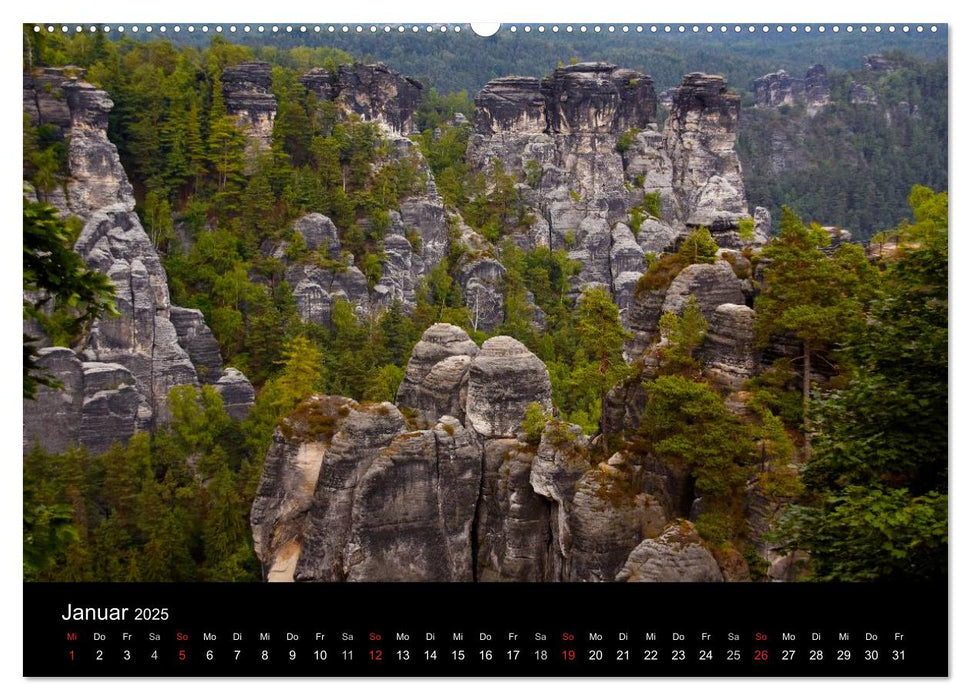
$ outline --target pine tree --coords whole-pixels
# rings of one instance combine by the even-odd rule
[[[618,309],[604,289],[595,287],[585,290],[580,299],[577,312],[577,339],[580,347],[591,364],[588,375],[591,386],[595,387],[600,400],[600,431],[605,457],[608,449],[608,438],[604,408],[607,392],[625,378],[629,370],[623,358],[624,343],[630,336],[621,325]]]
[[[828,237],[818,226],[806,227],[793,212],[784,207],[779,235],[763,248],[763,256],[767,262],[762,289],[756,300],[756,333],[761,344],[766,345],[774,335],[784,334],[796,338],[801,346],[802,374],[803,420],[807,438],[810,430],[810,405],[813,357],[821,356],[846,337],[847,333],[864,322],[865,303],[873,273],[860,246],[843,244],[830,256],[820,248],[828,242]]]

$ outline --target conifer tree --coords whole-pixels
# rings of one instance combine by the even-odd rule
[[[873,273],[860,246],[844,244],[829,256],[822,248],[829,239],[819,226],[806,227],[792,211],[784,207],[779,235],[762,249],[767,264],[762,289],[756,300],[756,333],[761,344],[767,345],[774,336],[783,335],[795,338],[800,344],[802,369],[803,422],[808,441],[810,426],[809,404],[811,395],[813,358],[823,355],[846,337],[848,332],[863,323],[867,292]]]
[[[577,312],[577,338],[579,346],[590,364],[586,373],[591,385],[595,387],[600,400],[600,430],[605,457],[608,449],[608,438],[604,408],[606,397],[611,388],[626,377],[629,370],[623,358],[624,343],[630,336],[621,325],[618,309],[604,289],[595,287],[585,290],[580,299]]]

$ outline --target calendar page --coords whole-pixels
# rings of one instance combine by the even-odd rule
[[[824,677],[948,676],[948,26],[940,24],[386,24],[228,23],[23,24],[23,563],[25,676],[436,676]]]

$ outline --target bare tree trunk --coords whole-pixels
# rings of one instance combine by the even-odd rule
[[[804,456],[807,461],[811,455],[810,436],[811,423],[810,418],[811,369],[811,354],[810,347],[808,342],[804,342],[803,347],[804,351],[803,360],[803,385],[802,389],[803,407],[804,443]]]

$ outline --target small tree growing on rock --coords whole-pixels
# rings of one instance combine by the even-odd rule
[[[581,297],[577,314],[577,326],[579,346],[589,362],[587,375],[592,385],[596,387],[600,400],[600,429],[605,457],[608,449],[608,436],[603,408],[607,394],[611,388],[627,376],[629,369],[623,358],[623,344],[630,336],[621,324],[618,309],[604,289],[596,287],[587,289]]]

